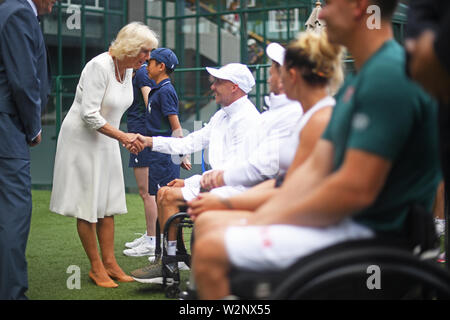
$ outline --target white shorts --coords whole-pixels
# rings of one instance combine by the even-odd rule
[[[195,175],[193,176],[188,178],[184,180],[184,187],[181,188],[181,190],[184,200],[189,201],[197,197],[200,192],[200,183],[202,176],[200,175]]]
[[[185,186],[181,188],[181,190],[184,200],[189,201],[195,198],[199,195],[200,191],[200,183],[202,176],[200,175],[196,175],[184,180]],[[241,186],[234,187],[228,186],[217,188],[211,190],[211,193],[221,197],[225,197],[226,198],[241,193],[248,188]]]
[[[375,235],[370,229],[354,222],[350,219],[346,219],[338,224],[324,228],[318,228],[287,225],[253,226],[234,226],[227,229],[225,235],[225,246],[232,265],[237,267],[259,271],[284,269],[296,262],[300,257],[305,256],[326,247],[348,240],[370,238]]]

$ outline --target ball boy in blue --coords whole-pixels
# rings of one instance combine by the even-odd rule
[[[127,111],[127,128],[128,132],[146,134],[146,129],[145,118],[148,95],[152,87],[155,87],[155,82],[149,78],[147,70],[147,65],[145,62],[139,69],[135,71],[132,81],[134,99],[132,104]],[[130,153],[129,166],[133,168],[140,167],[149,167],[149,158],[148,160],[149,151],[144,150],[137,155]]]
[[[178,116],[178,97],[170,79],[170,75],[175,69],[178,64],[178,60],[175,54],[169,48],[160,48],[152,50],[147,68],[149,77],[154,80],[156,84],[152,89],[148,97],[148,101],[146,117],[146,127],[148,136],[182,136],[182,131]],[[149,183],[149,193],[155,196],[158,190],[158,185],[161,187],[173,180],[179,178],[180,172],[179,159],[172,159],[171,155],[164,154],[156,152],[150,152]],[[186,166],[190,169],[190,163]]]
[[[136,256],[153,255],[155,250],[155,242],[157,211],[157,207],[155,197],[149,194],[149,177],[150,155],[151,151],[144,149],[137,155],[130,153],[129,158],[129,167],[133,169],[140,197],[143,199],[146,227],[145,235],[125,244],[126,249],[122,252],[128,256]],[[147,134],[146,124],[145,124],[148,96],[151,89],[157,84],[150,78],[149,79],[146,62],[140,68],[135,71],[132,79],[134,100],[127,112],[127,126],[128,132],[143,134]]]

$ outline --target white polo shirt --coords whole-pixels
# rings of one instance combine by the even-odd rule
[[[250,187],[266,179],[274,178],[285,171],[279,166],[280,158],[280,149],[292,136],[296,130],[296,127],[303,113],[302,107],[299,102],[288,99],[285,94],[275,95],[272,93],[269,98],[270,100],[270,107],[268,111],[261,114],[262,120],[258,129],[258,133],[254,136],[256,145],[249,157],[244,161],[238,162],[234,162],[233,166],[228,166],[224,173],[224,181],[227,186],[241,186]],[[295,144],[292,148],[296,148]]]
[[[259,125],[261,119],[261,115],[246,95],[230,104],[229,106],[223,107],[214,114],[208,123],[201,129],[191,133],[185,137],[181,138],[171,137],[154,137],[152,150],[158,152],[169,154],[190,154],[204,149],[209,146],[208,155],[209,163],[212,169],[223,169],[231,159],[235,160],[244,159],[249,153],[249,146],[248,137],[254,134],[254,127]]]

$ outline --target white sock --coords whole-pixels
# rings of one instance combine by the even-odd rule
[[[177,242],[176,240],[174,241],[168,241],[168,247],[167,251],[168,255],[173,256],[177,255],[176,254],[176,248]]]
[[[155,246],[156,241],[156,237],[154,236],[145,236],[147,243],[151,246]]]

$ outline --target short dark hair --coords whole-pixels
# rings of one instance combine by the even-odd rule
[[[398,0],[370,0],[373,4],[378,6],[380,8],[381,18],[387,20],[387,19],[391,19],[396,9],[398,4]]]
[[[174,71],[175,70],[167,68],[167,65],[165,71],[167,75],[171,75]]]
[[[165,64],[165,72],[167,75],[171,75],[174,71],[174,69],[172,69],[168,68]],[[151,58],[150,57],[149,61],[152,60],[153,60],[158,64],[165,63],[157,60],[158,59]]]

